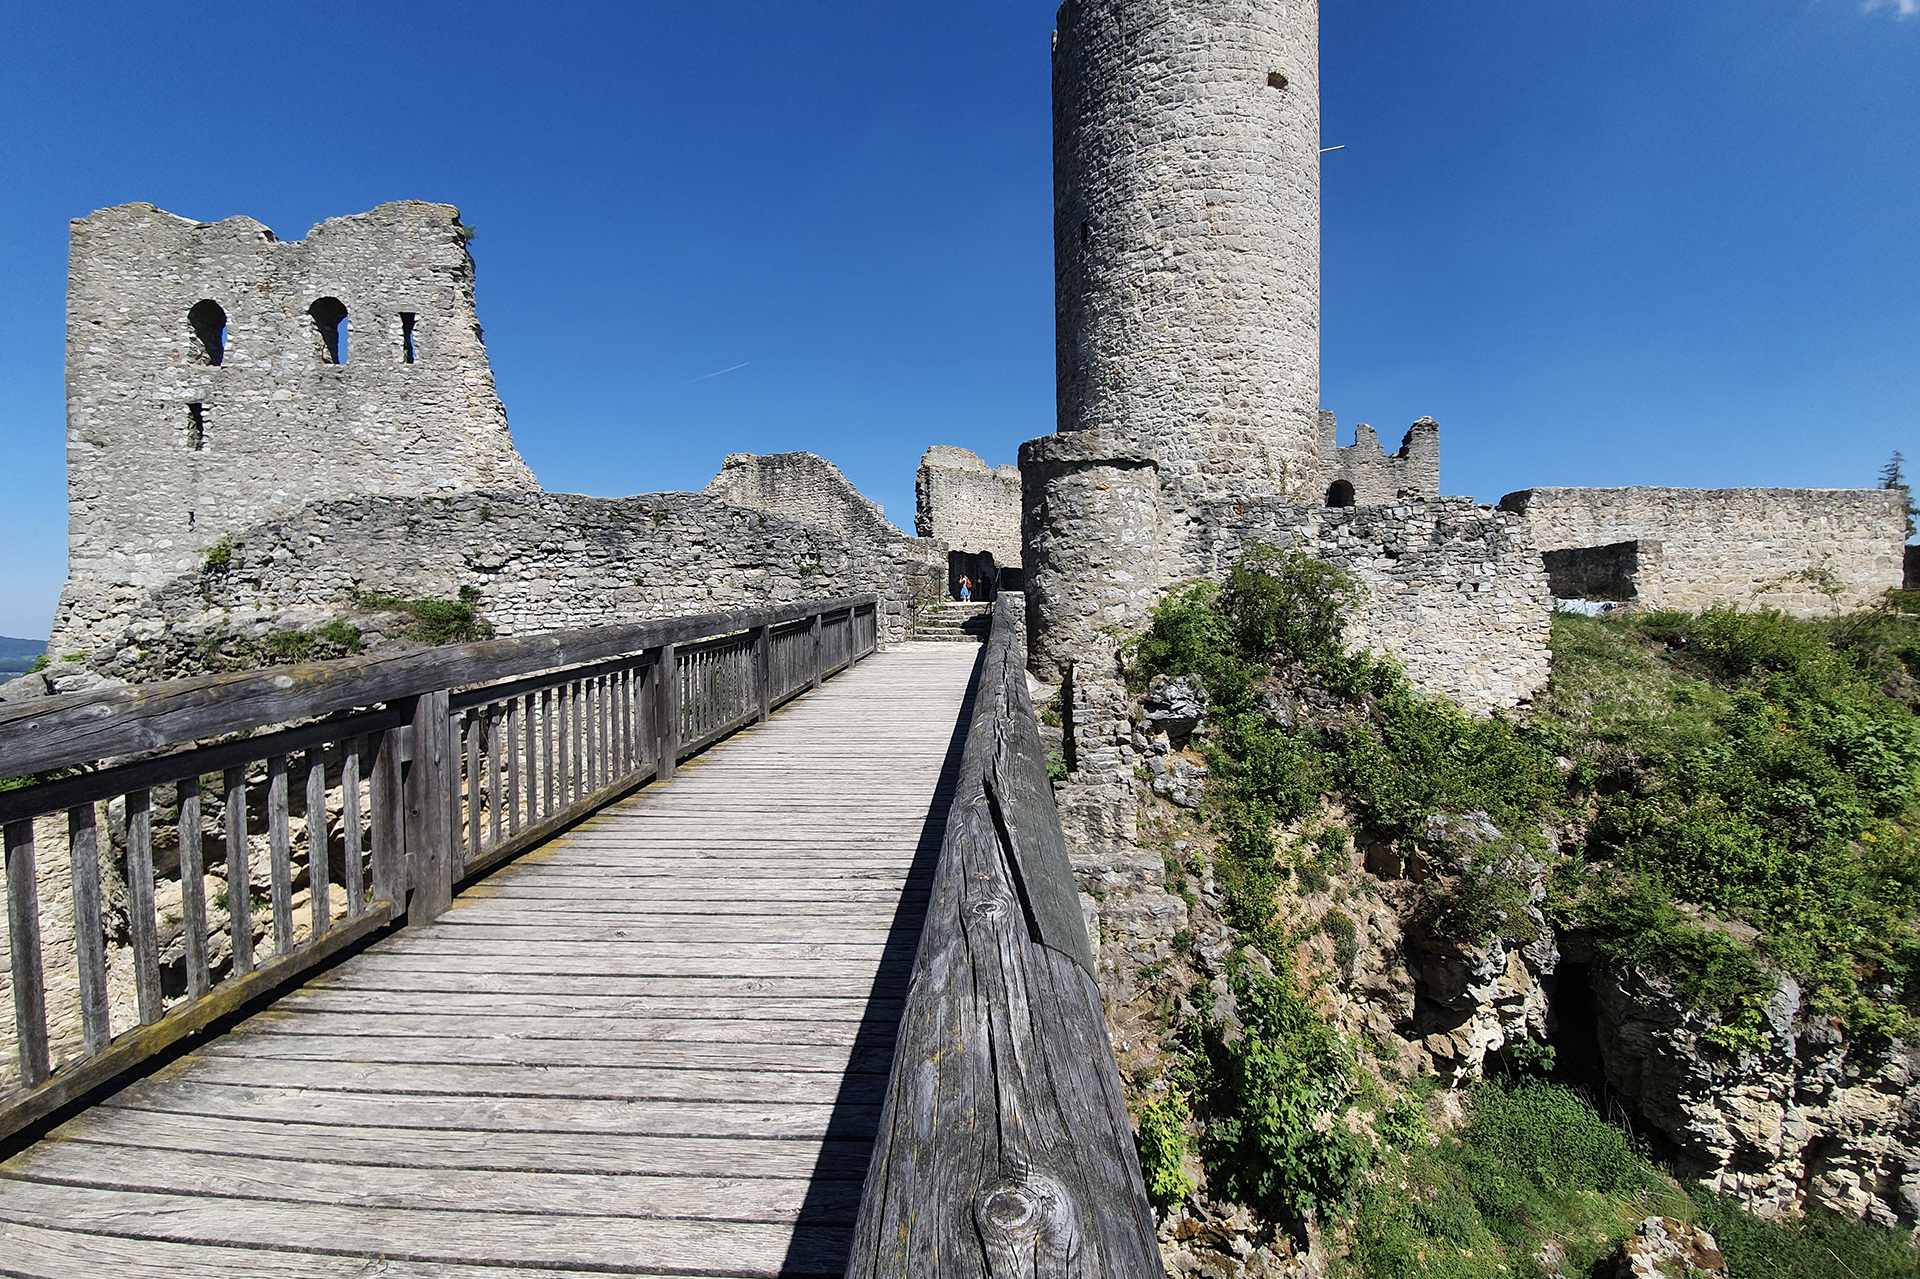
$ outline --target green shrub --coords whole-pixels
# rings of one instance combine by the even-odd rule
[[[1371,1148],[1340,1120],[1351,1099],[1354,1075],[1351,1054],[1334,1029],[1314,1013],[1290,987],[1287,975],[1267,976],[1250,961],[1231,961],[1230,984],[1244,1029],[1238,1041],[1229,1044],[1216,1026],[1205,1032],[1201,1092],[1208,1109],[1204,1155],[1215,1190],[1279,1220],[1328,1219],[1348,1207],[1371,1160]]]
[[[1690,1192],[1699,1224],[1713,1235],[1727,1261],[1729,1274],[1740,1279],[1797,1279],[1801,1276],[1850,1276],[1854,1279],[1912,1279],[1920,1270],[1914,1249],[1901,1232],[1867,1225],[1816,1208],[1800,1221],[1764,1221],[1745,1212],[1732,1200],[1697,1187]]]
[[[1170,1087],[1167,1091],[1148,1100],[1139,1111],[1139,1157],[1149,1197],[1163,1213],[1193,1193],[1197,1186],[1181,1165],[1188,1150],[1186,1124],[1191,1115],[1187,1097],[1176,1087]]]
[[[236,546],[234,536],[229,532],[216,541],[206,552],[202,571],[211,573],[224,570],[230,566]]]

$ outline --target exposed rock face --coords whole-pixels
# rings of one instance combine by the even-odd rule
[[[1713,1236],[1704,1230],[1669,1217],[1648,1217],[1639,1224],[1633,1236],[1626,1240],[1616,1252],[1602,1261],[1594,1273],[1601,1279],[1672,1279],[1676,1276],[1727,1279],[1726,1263]]]
[[[1730,1052],[1706,1037],[1720,1025],[1712,1015],[1687,1008],[1669,984],[1629,967],[1603,964],[1593,970],[1601,1052],[1609,1085],[1635,1100],[1644,1117],[1672,1141],[1702,1181],[1763,1215],[1779,1215],[1811,1203],[1882,1225],[1920,1224],[1920,1052],[1903,1044],[1880,1050],[1845,1042],[1830,1023],[1805,1011],[1797,982],[1784,977],[1764,1010],[1759,1047]]]

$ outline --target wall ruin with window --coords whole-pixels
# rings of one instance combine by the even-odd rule
[[[57,631],[109,624],[134,598],[197,567],[221,539],[314,502],[363,495],[407,496],[536,489],[535,479],[516,450],[494,384],[475,311],[473,265],[456,208],[403,201],[322,223],[300,241],[283,241],[250,217],[201,224],[141,203],[105,209],[71,223],[67,361],[70,560]]]

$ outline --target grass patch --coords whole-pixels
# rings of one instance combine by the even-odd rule
[[[368,611],[399,612],[408,618],[407,632],[410,637],[432,646],[472,642],[492,637],[495,629],[480,614],[480,590],[471,586],[462,586],[455,600],[427,599],[408,599],[377,593],[356,594],[355,603]]]

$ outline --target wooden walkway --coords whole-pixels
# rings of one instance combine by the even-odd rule
[[[586,1274],[841,1275],[961,746],[962,709],[980,648],[929,642],[878,654],[816,691],[464,893],[438,923],[396,933],[241,1024],[71,1120],[0,1167],[0,1273],[15,1275],[384,1276],[390,1279],[585,1279]]]

